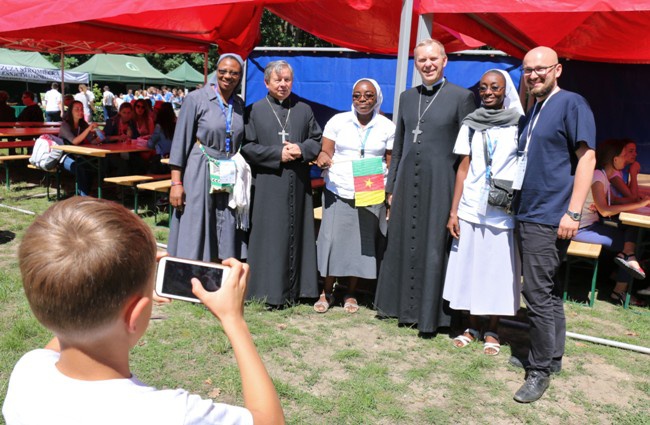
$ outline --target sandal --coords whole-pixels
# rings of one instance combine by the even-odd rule
[[[629,274],[634,278],[640,280],[645,279],[645,273],[643,269],[639,265],[639,267],[630,264],[630,261],[634,261],[638,263],[635,254],[626,254],[620,251],[614,259],[615,263],[621,267]]]
[[[497,334],[493,332],[484,332],[484,339],[483,354],[490,356],[497,356],[500,352],[500,347],[499,338]],[[496,340],[498,342],[488,342],[485,338],[490,337]]]
[[[359,309],[359,306],[356,299],[351,296],[349,296],[345,298],[343,310],[347,313],[352,314],[356,313]]]
[[[334,302],[334,298],[333,294],[323,294],[325,293],[321,294],[318,301],[314,304],[313,309],[318,313],[325,313],[329,310],[330,306]]]
[[[472,342],[479,338],[479,333],[476,329],[467,328],[462,334],[454,338],[452,342],[456,348],[463,348]]]
[[[610,295],[610,299],[617,301],[622,305],[624,305],[626,300],[626,293],[624,292],[620,293],[616,292],[612,292]],[[643,300],[641,300],[631,295],[629,305],[639,307],[646,307],[647,303]]]

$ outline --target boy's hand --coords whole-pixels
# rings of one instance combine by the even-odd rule
[[[243,319],[244,301],[247,285],[249,268],[248,264],[243,264],[235,259],[232,258],[222,261],[222,264],[231,268],[227,279],[222,285],[220,289],[214,292],[209,292],[205,290],[198,279],[192,277],[192,291],[197,298],[223,323],[233,320]]]

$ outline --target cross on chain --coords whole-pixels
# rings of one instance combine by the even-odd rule
[[[284,144],[285,141],[287,141],[287,137],[289,134],[290,133],[286,132],[284,128],[283,128],[281,132],[277,132],[279,133],[277,134],[281,136],[281,140]]]
[[[417,143],[418,136],[421,134],[422,134],[422,132],[419,127],[419,121],[416,127],[412,132],[414,134],[413,143]]]

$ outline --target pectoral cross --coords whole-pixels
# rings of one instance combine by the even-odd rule
[[[416,143],[419,135],[423,133],[422,132],[419,127],[419,122],[416,127],[412,132],[414,134],[413,143]]]
[[[279,133],[277,134],[281,136],[281,141],[283,142],[287,141],[287,136],[290,134],[284,130],[283,128],[281,132],[277,132]]]

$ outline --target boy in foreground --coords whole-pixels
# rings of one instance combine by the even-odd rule
[[[25,292],[34,316],[56,336],[45,348],[31,351],[18,361],[11,376],[3,411],[7,424],[179,424],[284,424],[284,415],[274,386],[257,352],[243,317],[243,304],[248,276],[248,266],[230,258],[222,263],[232,268],[229,277],[218,292],[205,292],[197,279],[192,279],[193,292],[220,321],[231,344],[240,370],[245,408],[215,403],[183,390],[159,390],[145,385],[130,373],[129,352],[146,331],[151,314],[156,260],[155,239],[149,227],[135,215],[116,203],[90,198],[75,197],[55,204],[33,222],[25,234],[19,250],[20,266]]]

